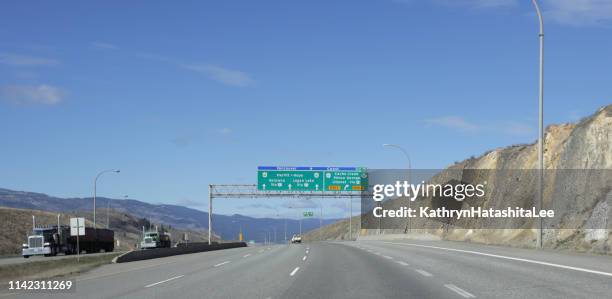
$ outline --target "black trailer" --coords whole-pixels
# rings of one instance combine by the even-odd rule
[[[112,252],[114,249],[114,231],[109,229],[97,229],[86,227],[85,230],[85,235],[79,237],[78,244],[81,252],[92,253],[104,251],[105,252]],[[68,239],[68,243],[70,246],[70,253],[76,253],[77,249],[77,236],[70,236]]]

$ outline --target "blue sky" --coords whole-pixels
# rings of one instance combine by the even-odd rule
[[[400,152],[380,146],[384,143],[399,143],[411,153],[413,168],[440,168],[497,147],[535,141],[537,134],[537,21],[530,1],[488,0],[372,1],[201,1],[174,3],[163,1],[108,1],[93,3],[78,1],[3,2],[0,14],[0,133],[3,141],[0,159],[0,187],[39,192],[65,197],[91,196],[94,175],[102,169],[121,168],[121,175],[109,174],[100,179],[99,196],[132,198],[157,203],[174,203],[206,210],[208,183],[255,183],[257,165],[362,166],[373,168],[400,168],[406,163]],[[612,3],[604,0],[541,0],[546,22],[546,124],[574,121],[612,102],[610,91],[612,76]],[[284,207],[297,204],[289,200],[218,200],[216,212],[227,214],[240,213],[252,216],[274,216],[276,206],[282,216],[295,216],[297,212]],[[330,200],[325,202],[326,217],[346,216],[344,201]],[[305,209],[314,208],[312,203],[302,203]]]

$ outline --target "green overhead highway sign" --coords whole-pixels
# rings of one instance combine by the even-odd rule
[[[267,191],[362,191],[367,190],[368,182],[367,172],[365,168],[357,167],[288,167],[266,166],[260,166],[258,169],[258,182],[257,186],[258,190]]]
[[[310,211],[305,211],[307,212],[303,212],[303,217],[312,217],[314,216],[314,212]]]
[[[323,190],[323,171],[290,171],[283,170],[279,171],[258,171],[258,190],[279,191],[314,191]]]

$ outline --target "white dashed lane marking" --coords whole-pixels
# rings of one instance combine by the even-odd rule
[[[474,298],[476,297],[472,294],[452,284],[445,284],[444,286],[449,289],[460,295],[465,298]]]
[[[232,261],[224,261],[224,262],[214,265],[214,267],[218,267],[229,263]]]
[[[422,275],[426,277],[429,277],[434,276],[432,274],[426,271],[419,269],[415,269],[415,271]]]
[[[145,286],[145,288],[148,288],[157,285],[167,282],[183,277],[185,275],[179,275],[165,280],[150,284]]]
[[[397,263],[403,266],[409,266],[409,264],[402,261],[397,261]]]
[[[298,267],[296,267],[290,274],[290,276],[294,276],[300,268]]]

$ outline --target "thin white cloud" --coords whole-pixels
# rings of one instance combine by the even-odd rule
[[[502,124],[499,128],[499,130],[508,135],[521,136],[535,136],[536,131],[534,127],[523,123],[513,122],[507,122],[509,123]]]
[[[215,130],[216,133],[222,135],[229,135],[234,132],[233,131],[231,128],[222,128]]]
[[[433,118],[425,120],[425,124],[432,126],[439,126],[453,129],[466,132],[472,132],[479,131],[481,128],[477,125],[469,122],[463,118],[458,116],[443,116],[441,117]]]
[[[60,64],[58,60],[40,57],[31,56],[8,53],[0,53],[0,64],[15,66],[56,66]]]
[[[96,41],[98,42],[93,42],[92,45],[93,46],[100,49],[112,50],[116,50],[120,48],[119,47],[115,45],[110,43],[102,42]]]
[[[578,26],[583,25],[594,25],[612,22],[612,0],[545,0],[542,6],[545,14],[545,19],[550,19],[554,22]]]
[[[526,123],[511,121],[505,121],[482,124],[477,124],[469,121],[462,117],[456,116],[443,116],[441,117],[428,119],[424,121],[427,126],[433,126],[446,128],[465,133],[489,133],[502,134],[516,136],[532,136],[536,133],[534,127]]]
[[[29,85],[11,85],[0,88],[0,100],[11,103],[21,105],[32,105],[36,104],[47,105],[53,105],[58,104],[64,100],[65,92],[59,88],[44,84],[35,86]]]
[[[432,0],[435,4],[448,5],[460,5],[480,9],[494,8],[507,7],[512,7],[518,5],[518,0]]]
[[[227,85],[241,87],[245,87],[250,86],[254,84],[254,80],[250,76],[244,72],[225,68],[213,65],[191,64],[183,64],[182,67],[186,69],[190,70],[204,74],[211,79],[216,81]]]

